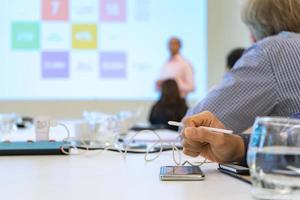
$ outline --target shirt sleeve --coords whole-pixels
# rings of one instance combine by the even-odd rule
[[[179,83],[180,89],[180,90],[184,92],[185,94],[189,94],[188,93],[193,91],[195,89],[193,73],[193,69],[191,65],[190,64],[186,64],[187,66],[185,68],[184,74],[180,84]]]
[[[265,53],[263,49],[253,46],[255,47],[250,48],[236,64],[232,70],[225,75],[221,83],[212,90],[208,94],[204,99],[193,108],[188,111],[187,115],[191,115],[199,113],[203,111],[209,111],[215,114],[218,118],[225,126],[227,129],[231,129],[236,133],[240,133],[254,124],[255,117],[271,115],[272,112],[276,107],[278,101],[277,99],[276,82],[272,68],[266,53]]]
[[[247,156],[248,148],[250,140],[250,134],[237,134],[243,139],[244,147],[244,151],[245,153],[243,159],[239,164],[240,165],[244,166],[248,166],[247,161]]]

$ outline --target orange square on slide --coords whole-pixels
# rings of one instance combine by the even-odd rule
[[[69,16],[69,0],[42,0],[42,19],[45,20],[68,20]]]

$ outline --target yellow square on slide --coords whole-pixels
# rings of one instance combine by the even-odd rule
[[[97,25],[95,24],[74,24],[72,27],[72,47],[75,49],[97,49]]]

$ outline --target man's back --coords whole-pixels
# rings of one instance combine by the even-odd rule
[[[300,111],[300,34],[283,32],[275,36],[264,39],[250,47],[230,72],[226,74],[221,84],[209,93],[206,98],[202,101],[193,109],[189,111],[189,115],[198,113],[207,110],[215,114],[227,128],[234,130],[236,132],[242,132],[253,124],[255,117],[260,116],[287,116]]]
[[[273,112],[278,115],[290,116],[292,114],[300,111],[300,34],[289,33],[287,32],[282,32],[280,35],[270,38],[265,41],[264,47],[274,73],[276,83],[277,97],[278,104]]]

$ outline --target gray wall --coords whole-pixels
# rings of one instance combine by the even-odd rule
[[[250,44],[250,35],[246,26],[242,22],[240,18],[241,2],[242,4],[243,0],[208,0],[208,12],[209,10],[208,19],[208,86],[209,88],[218,83],[221,79],[225,71],[226,56],[231,49],[238,47],[248,47]]]

